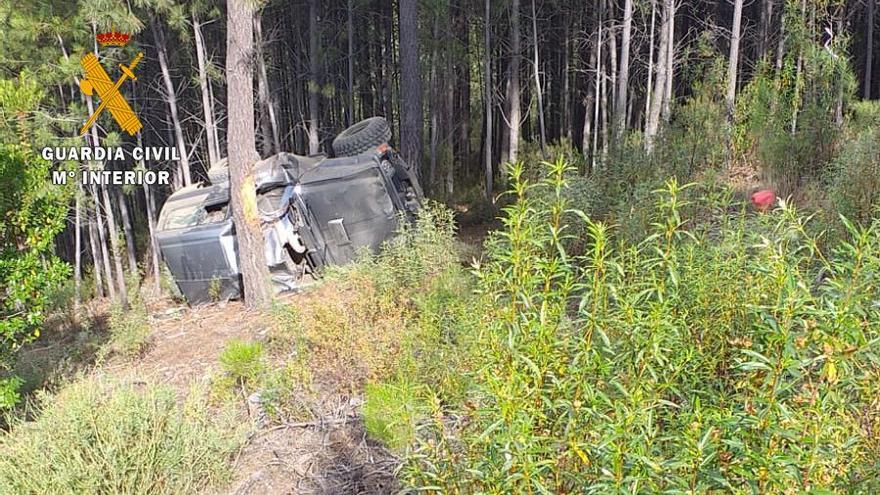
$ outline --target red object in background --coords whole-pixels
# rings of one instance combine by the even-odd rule
[[[760,211],[766,211],[770,209],[775,202],[776,198],[775,192],[770,189],[764,189],[756,192],[752,194],[751,199],[753,206]]]

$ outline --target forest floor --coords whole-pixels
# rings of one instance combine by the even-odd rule
[[[196,388],[210,389],[213,380],[222,373],[220,356],[232,339],[269,343],[275,320],[269,312],[248,311],[241,302],[232,301],[192,307],[165,297],[147,297],[145,301],[148,333],[143,351],[137,356],[112,356],[102,361],[98,358],[109,337],[109,304],[105,301],[93,301],[83,307],[79,321],[56,318],[37,342],[23,348],[15,372],[25,379],[24,392],[30,395],[59,388],[79,375],[97,374],[126,381],[171,386],[178,393],[181,403]],[[277,494],[393,493],[398,490],[395,471],[400,461],[395,454],[367,436],[360,410],[363,400],[363,390],[341,388],[337,379],[316,377],[317,386],[306,396],[290,398],[307,411],[305,420],[267,420],[261,405],[241,392],[235,399],[234,406],[247,429],[246,440],[233,460],[231,482],[221,494]],[[496,223],[468,222],[460,227],[458,235],[464,262],[480,255],[483,240]],[[320,292],[307,289],[301,293],[283,295],[275,301],[281,305],[305,305]],[[268,366],[280,369],[286,365],[283,358],[269,355]]]
[[[361,399],[355,395],[325,390],[318,398],[310,398],[314,420],[294,423],[262,423],[247,397],[241,397],[237,404],[242,418],[251,422],[246,442],[234,460],[233,482],[224,493],[234,494],[341,493],[387,493],[393,490],[397,459],[381,446],[368,440],[358,410]],[[140,358],[112,361],[102,368],[102,372],[128,377],[133,374],[145,381],[173,386],[184,397],[193,385],[206,384],[219,372],[219,356],[230,339],[265,341],[272,320],[261,313],[247,311],[239,301],[192,308],[163,304],[150,310],[150,345]],[[296,304],[298,295],[281,297],[282,304]]]

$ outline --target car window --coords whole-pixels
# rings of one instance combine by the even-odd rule
[[[164,216],[160,230],[167,230],[191,227],[221,222],[226,220],[228,211],[228,203],[206,207],[199,205],[188,205],[184,207],[168,210]]]

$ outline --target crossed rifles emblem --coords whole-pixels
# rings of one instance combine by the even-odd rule
[[[142,128],[142,124],[121,93],[120,88],[125,81],[129,79],[136,81],[137,79],[133,71],[143,57],[143,53],[139,53],[127,66],[123,64],[119,65],[122,73],[118,80],[113,82],[96,57],[93,53],[88,53],[81,60],[81,65],[85,69],[86,77],[80,81],[80,89],[87,95],[91,96],[96,91],[101,100],[100,104],[80,130],[80,135],[84,135],[105,109],[108,109],[121,128],[133,136]]]

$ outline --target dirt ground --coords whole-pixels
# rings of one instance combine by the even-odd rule
[[[263,425],[248,416],[250,406],[244,399],[241,404],[242,418],[251,423],[246,442],[234,460],[233,483],[222,493],[231,495],[262,494],[325,494],[356,493],[369,494],[392,493],[396,491],[394,472],[399,460],[382,446],[368,440],[359,413],[362,398],[329,391],[320,398],[320,407],[313,408],[318,417],[313,421],[283,424],[271,423]],[[150,308],[151,337],[149,346],[141,358],[108,362],[101,370],[121,374],[135,373],[149,382],[172,385],[184,396],[193,383],[202,382],[207,383],[218,370],[219,357],[226,343],[233,338],[264,340],[269,330],[269,318],[246,310],[239,301],[193,308],[165,303]],[[295,303],[297,295],[282,297],[285,303]]]

